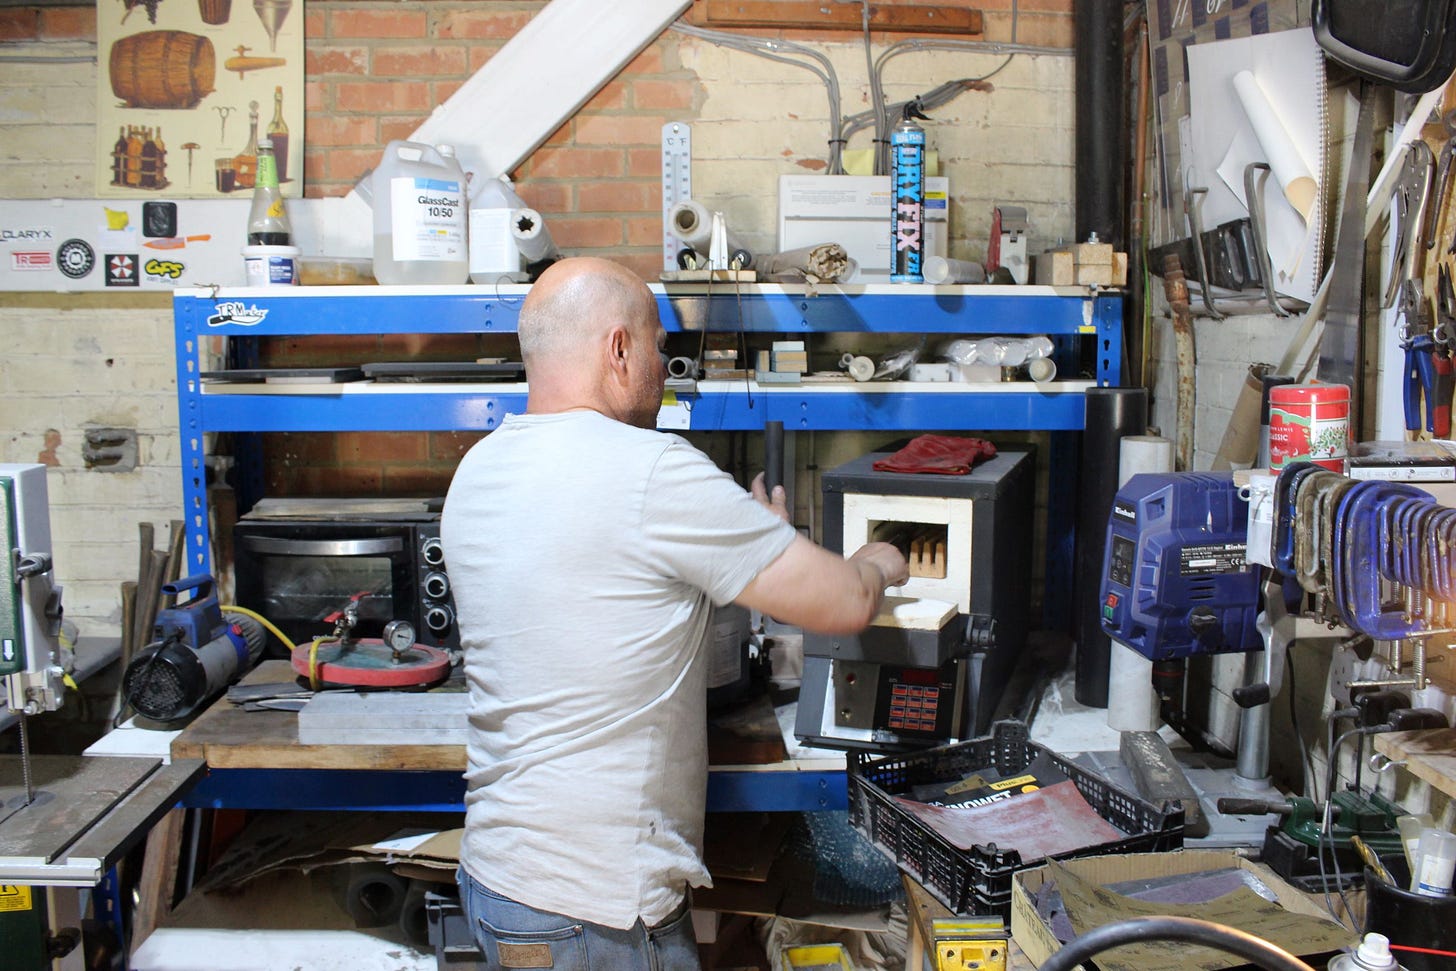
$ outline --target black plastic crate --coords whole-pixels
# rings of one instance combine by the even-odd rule
[[[1016,849],[978,845],[969,850],[960,849],[897,804],[892,797],[907,794],[913,786],[954,781],[982,769],[993,768],[1003,775],[1019,771],[1043,753],[1075,784],[1090,806],[1105,820],[1129,836],[1056,856],[1060,859],[1134,852],[1155,852],[1182,848],[1184,813],[1174,802],[1157,806],[1115,786],[1106,779],[1029,740],[1026,726],[1018,722],[999,722],[990,736],[911,754],[876,758],[862,750],[849,753],[847,777],[850,823],[956,914],[997,914],[1009,918],[1013,873],[1043,863],[1043,858],[1024,860]]]

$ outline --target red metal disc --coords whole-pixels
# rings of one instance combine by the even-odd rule
[[[362,638],[349,643],[346,650],[339,642],[320,643],[316,658],[318,680],[330,684],[369,687],[416,687],[445,679],[452,663],[450,657],[445,651],[417,643],[406,654],[402,661],[395,662],[391,649],[377,638]],[[293,669],[305,678],[310,677],[310,643],[302,643],[293,650],[291,660]]]

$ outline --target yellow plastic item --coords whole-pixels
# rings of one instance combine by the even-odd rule
[[[847,952],[842,944],[833,943],[816,945],[802,945],[786,947],[783,951],[785,967],[799,971],[855,971]]]
[[[936,918],[932,925],[934,956],[933,964],[936,971],[1005,971],[1008,946],[1006,925],[1001,917],[959,917],[955,918]]]

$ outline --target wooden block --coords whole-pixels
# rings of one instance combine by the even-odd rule
[[[1074,245],[1074,258],[1076,263],[1082,266],[1097,265],[1110,265],[1112,261],[1113,249],[1112,244],[1102,243],[1080,243]]]
[[[1037,284],[1059,286],[1073,285],[1076,280],[1076,268],[1073,254],[1064,250],[1049,250],[1037,257],[1035,279]]]
[[[173,809],[168,812],[147,836],[142,865],[136,891],[137,901],[133,921],[132,946],[134,952],[173,909],[185,822],[185,810]]]

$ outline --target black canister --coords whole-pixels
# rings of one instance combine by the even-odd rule
[[[1456,896],[1435,897],[1419,894],[1382,880],[1367,867],[1365,871],[1366,901],[1365,931],[1382,934],[1389,939],[1396,958],[1407,971],[1448,971],[1456,965]],[[1382,859],[1396,881],[1408,881],[1409,873],[1404,860],[1387,857]],[[1426,951],[1445,951],[1446,955],[1430,953]],[[1402,946],[1426,950],[1403,950]]]

